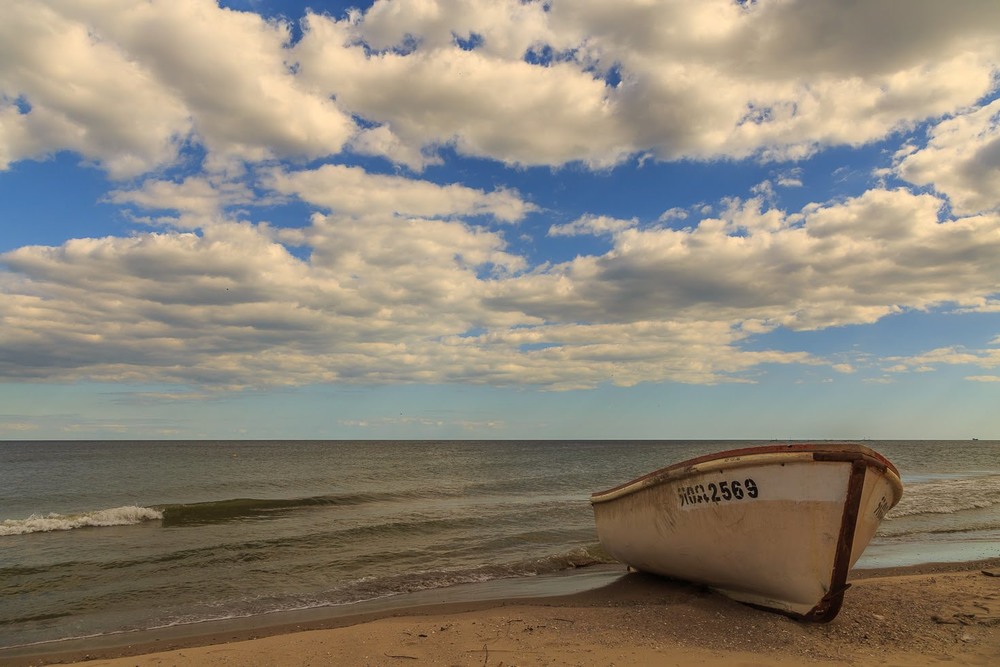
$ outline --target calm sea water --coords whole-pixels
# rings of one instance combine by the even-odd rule
[[[466,582],[525,577],[610,561],[597,542],[588,495],[685,458],[754,443],[697,441],[383,442],[142,442],[0,442],[0,647],[305,608],[344,604]],[[857,566],[870,567],[950,560],[969,560],[1000,555],[1000,442],[973,441],[939,442],[866,442],[886,456],[901,470],[906,492]]]

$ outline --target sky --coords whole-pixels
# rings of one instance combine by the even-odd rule
[[[0,28],[0,439],[917,439],[1000,438],[1000,2],[983,1],[701,0],[382,0],[372,3],[259,0],[4,0]]]

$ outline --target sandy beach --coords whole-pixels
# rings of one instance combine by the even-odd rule
[[[211,630],[208,624],[190,627],[170,638],[149,633],[117,638],[118,645],[76,643],[71,650],[43,654],[0,657],[1,663],[13,666],[64,663],[101,667],[184,665],[479,665],[496,667],[518,665],[777,665],[820,664],[891,665],[996,665],[1000,659],[1000,558],[972,563],[942,564],[854,572],[842,612],[828,625],[807,624],[739,604],[700,587],[620,570],[605,585],[569,595],[528,599],[503,599],[431,604],[349,616],[339,616],[292,623],[275,616],[270,624]]]

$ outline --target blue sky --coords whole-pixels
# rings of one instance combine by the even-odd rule
[[[183,438],[1000,438],[1000,32],[1000,5],[991,2],[877,1],[849,5],[833,0],[651,2],[436,0],[360,3],[173,0],[92,2],[7,0],[0,44],[0,439]]]

